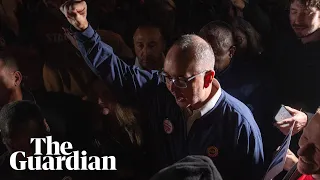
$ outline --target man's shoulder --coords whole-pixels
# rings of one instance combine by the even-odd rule
[[[224,97],[223,101],[223,105],[229,107],[227,110],[236,112],[246,117],[248,116],[251,117],[251,116],[253,117],[251,112],[249,108],[242,102],[228,93],[223,90],[222,89],[222,93]]]
[[[249,125],[250,126],[255,129],[257,128],[258,130],[258,127],[256,123],[253,115],[249,108],[242,102],[224,91],[222,91],[222,100],[220,103],[222,107],[221,107],[224,111],[223,113],[229,117],[237,118],[238,122],[237,120],[238,125],[243,124]]]

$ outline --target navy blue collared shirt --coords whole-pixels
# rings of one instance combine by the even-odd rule
[[[249,109],[241,102],[222,90],[222,94],[213,109],[199,119],[195,121],[188,134],[187,131],[187,122],[183,112],[176,102],[174,98],[160,79],[159,72],[155,71],[148,72],[140,69],[134,66],[128,66],[114,54],[111,47],[102,42],[98,34],[90,26],[83,32],[76,32],[79,49],[90,68],[108,84],[116,92],[128,99],[133,101],[142,108],[148,117],[145,139],[151,167],[156,171],[162,168],[170,165],[188,155],[205,155],[211,158],[217,167],[224,179],[261,179],[263,174],[263,166],[264,158],[262,141],[260,131]]]

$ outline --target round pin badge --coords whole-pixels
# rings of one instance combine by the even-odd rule
[[[218,148],[214,146],[211,146],[207,148],[207,153],[209,157],[214,158],[212,157],[217,157],[219,152]]]
[[[164,129],[164,130],[167,134],[171,134],[173,130],[173,125],[170,120],[166,119],[165,119],[163,123]]]

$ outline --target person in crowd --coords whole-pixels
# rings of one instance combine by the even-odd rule
[[[92,28],[86,18],[87,14],[87,6],[85,1],[69,1],[61,6],[61,10],[73,27],[81,53],[91,69],[107,83],[113,91],[142,110],[147,119],[145,132],[148,136],[145,140],[149,160],[152,165],[153,173],[191,154],[207,155],[211,158],[224,179],[260,179],[262,174],[264,157],[260,131],[250,111],[245,105],[222,90],[218,82],[214,77],[214,54],[210,45],[201,38],[195,35],[184,35],[171,47],[165,59],[163,71],[145,71],[138,68],[129,66],[122,61],[113,53],[112,48],[101,41],[99,36]]]
[[[289,149],[288,151],[284,168],[285,170],[289,171],[285,178],[292,180],[316,180],[320,178],[320,161],[319,157],[320,153],[318,149],[320,145],[320,135],[319,131],[320,125],[320,111],[318,110],[305,128],[299,141],[299,145],[300,149],[298,151],[298,159]],[[297,174],[301,174],[298,177]],[[296,174],[296,169],[298,172]]]
[[[0,107],[11,102],[26,100],[34,102],[41,108],[41,112],[46,120],[50,128],[50,134],[56,138],[59,142],[68,141],[72,142],[74,148],[82,150],[86,150],[88,154],[99,155],[104,155],[117,154],[117,157],[124,157],[118,159],[118,173],[113,176],[122,179],[123,179],[139,173],[144,174],[139,169],[133,170],[135,168],[142,167],[133,163],[139,163],[143,164],[142,160],[141,135],[140,131],[132,111],[118,106],[110,106],[110,117],[101,117],[100,108],[94,103],[87,101],[83,101],[81,98],[64,93],[44,92],[32,92],[23,87],[22,82],[22,75],[12,55],[4,53],[0,57]],[[105,92],[104,86],[95,81],[94,86],[94,93],[100,93]],[[89,96],[91,101],[95,97],[100,97],[101,94]],[[102,96],[103,102],[107,103],[109,100]],[[138,158],[139,160],[127,161],[130,159]],[[114,114],[119,118],[112,118]],[[103,121],[105,126],[100,126]],[[0,153],[4,152],[3,147]],[[117,109],[115,114],[113,109]],[[102,130],[101,127],[107,127]],[[119,119],[123,121],[118,122]],[[98,176],[103,176],[104,174]]]
[[[20,45],[16,44],[18,45],[8,45],[3,48],[2,52],[6,54],[10,54],[13,55],[17,65],[18,68],[19,66],[19,70],[23,75],[22,80],[23,78],[23,86],[27,89],[31,90],[32,91],[40,91],[44,90],[44,84],[42,76],[42,68],[43,64],[38,52],[36,48]]]
[[[217,75],[222,74],[224,70],[225,70],[230,66],[232,59],[236,52],[235,39],[234,39],[231,27],[226,23],[221,21],[214,21],[209,23],[203,27],[202,28],[199,33],[200,37],[201,37],[207,41],[211,46],[215,54],[215,71]]]
[[[90,89],[87,100],[97,104],[100,106],[100,117],[94,118],[94,131],[101,147],[100,155],[109,155],[111,154],[117,157],[118,169],[117,174],[122,177],[129,177],[139,179],[144,179],[144,167],[146,164],[143,153],[143,136],[141,131],[139,113],[134,109],[127,105],[124,105],[118,102],[117,99],[101,79],[97,78],[93,82],[89,84]]]
[[[270,138],[270,135],[277,135],[281,136],[281,133],[270,133],[276,131],[271,120],[274,113],[270,110],[272,102],[269,99],[271,91],[267,91],[268,87],[263,84],[263,82],[265,83],[257,72],[254,66],[250,66],[249,63],[243,62],[239,59],[235,59],[234,56],[237,51],[236,44],[233,32],[232,26],[222,21],[213,21],[204,26],[198,34],[209,43],[215,53],[215,70],[218,74],[216,76],[220,83],[222,88],[231,95],[238,99],[248,106],[252,112],[259,126],[263,136],[264,142],[266,162],[271,161],[274,150],[281,142],[275,141],[276,138]],[[273,139],[269,143],[269,139]]]
[[[16,61],[15,56],[9,51],[4,52],[0,53],[0,107],[1,107],[8,103],[23,100],[29,100],[37,103],[41,108],[43,114],[51,128],[51,133],[58,139],[62,141],[65,140],[74,140],[75,146],[79,145],[79,148],[87,148],[91,147],[91,137],[82,132],[90,125],[90,120],[92,115],[90,109],[92,109],[91,104],[85,103],[79,98],[74,96],[62,93],[52,93],[40,91],[32,91],[32,92],[23,86],[23,76]],[[77,128],[72,127],[74,122],[77,122]]]
[[[280,103],[288,105],[296,109],[302,109],[303,111],[314,112],[318,107],[320,98],[319,93],[319,84],[315,83],[320,77],[318,72],[320,54],[318,50],[320,41],[320,8],[318,0],[292,0],[290,3],[290,12],[289,16],[291,27],[296,37],[292,37],[290,33],[286,32],[282,34],[275,34],[274,36],[279,39],[273,43],[274,51],[270,53],[270,59],[272,66],[273,72],[277,85],[279,93],[277,97],[279,97],[281,102]],[[287,89],[291,84],[296,84],[296,88]]]
[[[82,180],[94,178],[95,179],[103,179],[102,175],[93,171],[67,171],[64,166],[62,166],[63,170],[59,171],[37,170],[38,171],[24,170],[17,171],[10,167],[10,157],[14,152],[21,151],[25,152],[25,156],[17,155],[17,161],[26,160],[26,157],[34,156],[35,150],[35,143],[30,143],[30,138],[44,138],[47,136],[51,136],[53,141],[57,141],[54,136],[51,135],[50,128],[42,114],[42,110],[34,102],[22,100],[23,101],[15,101],[5,105],[0,112],[0,127],[2,140],[8,150],[0,158],[0,165],[1,179],[8,180],[27,180],[36,178],[52,180],[63,179],[73,179],[71,178]],[[115,177],[113,172],[108,171],[108,174],[103,174],[105,179]],[[46,154],[46,147],[43,143],[42,146],[41,152]],[[73,150],[79,150],[74,147],[73,145]]]
[[[320,99],[319,93],[320,89],[319,83],[316,83],[320,77],[318,68],[320,65],[318,59],[320,58],[320,54],[318,50],[320,46],[320,8],[318,0],[291,0],[289,8],[289,22],[291,26],[291,31],[279,32],[277,34],[273,34],[274,40],[273,45],[273,51],[269,51],[267,59],[271,63],[265,68],[269,70],[270,78],[274,80],[277,91],[275,102],[279,105],[282,104],[292,107],[292,108],[306,112],[315,112],[319,105]],[[301,132],[297,136],[293,136],[291,140],[290,148],[295,154],[299,147],[297,146]],[[287,88],[295,84],[294,88]]]
[[[261,57],[260,59],[259,56],[263,51],[261,40],[259,33],[253,28],[251,24],[243,19],[244,18],[236,17],[231,23],[237,46],[237,50],[235,54],[235,58],[240,60],[237,61],[254,61],[251,63],[255,63],[257,61],[261,61]]]
[[[62,171],[16,171],[10,167],[10,155],[17,151],[21,151],[25,152],[26,156],[18,156],[17,158],[20,160],[24,160],[25,157],[30,156],[34,155],[34,143],[30,144],[30,138],[43,138],[46,136],[50,136],[50,129],[39,108],[36,104],[30,101],[14,101],[2,107],[0,114],[0,127],[2,140],[6,147],[7,151],[0,156],[0,165],[1,179],[7,180],[12,179],[24,179],[41,178],[50,180],[61,179],[70,176],[70,172]]]
[[[142,69],[147,70],[161,70],[163,67],[164,60],[165,42],[164,36],[163,36],[160,28],[154,25],[150,24],[145,24],[147,25],[140,25],[136,30],[133,37],[134,45],[134,49],[136,56],[135,63],[134,65]]]
[[[233,58],[236,52],[235,40],[234,35],[232,31],[232,27],[228,24],[222,21],[214,21],[209,23],[202,28],[199,33],[200,37],[206,40],[211,46],[215,54],[215,72],[217,73],[216,77],[218,78],[221,85],[223,89],[224,89],[230,94],[246,104],[252,106],[253,104],[249,101],[256,98],[251,98],[252,93],[256,95],[255,90],[260,88],[261,83],[258,76],[253,74],[256,72],[252,66],[238,65],[236,61],[240,60]],[[239,61],[238,64],[242,64]]]
[[[19,171],[15,170],[10,167],[10,157],[12,153],[19,151],[25,152],[25,157],[21,156],[17,156],[17,160],[24,160],[28,156],[33,156],[34,152],[34,143],[30,143],[30,138],[44,138],[47,136],[51,136],[50,132],[50,128],[42,115],[40,108],[36,104],[31,101],[21,101],[15,101],[8,104],[3,107],[0,112],[0,127],[2,140],[8,150],[0,156],[0,165],[1,179],[8,180],[16,179],[25,180],[29,179],[38,178],[53,180],[73,177],[74,173],[70,171]],[[52,141],[55,141],[54,136]],[[45,151],[45,148],[41,149]]]

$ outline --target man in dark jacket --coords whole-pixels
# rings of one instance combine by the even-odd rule
[[[209,44],[199,37],[194,35],[184,35],[170,49],[165,60],[163,72],[154,71],[148,72],[135,67],[130,67],[118,58],[109,46],[101,42],[100,38],[89,24],[86,18],[87,7],[85,1],[69,1],[60,8],[76,30],[75,34],[77,38],[80,51],[91,69],[107,83],[111,85],[113,90],[127,99],[145,109],[145,113],[150,121],[146,122],[148,127],[146,132],[147,136],[146,142],[149,156],[155,171],[167,166],[191,154],[207,155],[213,160],[224,179],[258,179],[262,177],[263,151],[260,131],[250,111],[245,105],[222,90],[219,83],[214,77],[214,54]]]

